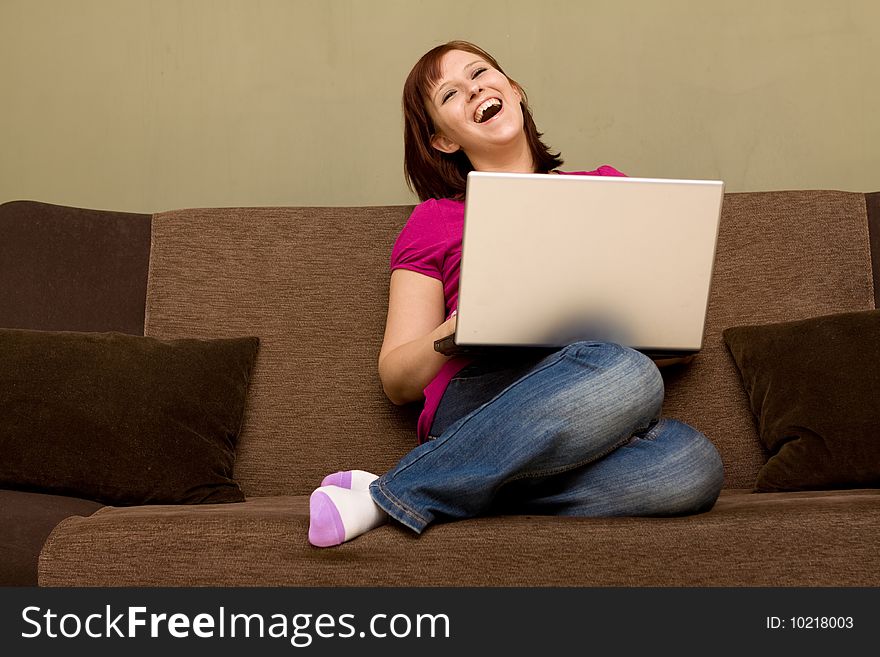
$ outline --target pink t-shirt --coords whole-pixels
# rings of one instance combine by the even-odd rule
[[[449,199],[429,199],[416,206],[396,241],[391,254],[391,270],[407,269],[442,281],[445,303],[445,311],[447,319],[457,307],[465,203]],[[417,436],[420,443],[427,439],[437,408],[449,382],[460,370],[470,363],[473,359],[462,357],[452,357],[444,363],[439,372],[424,390],[425,402],[417,424]],[[593,171],[585,172],[559,172],[567,175],[626,176],[611,166],[604,165]]]

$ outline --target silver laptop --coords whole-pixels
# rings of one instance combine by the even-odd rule
[[[557,348],[581,339],[618,342],[657,357],[690,355],[701,350],[724,190],[724,181],[473,172],[468,175],[456,332],[434,344],[437,352],[452,354],[516,347]]]

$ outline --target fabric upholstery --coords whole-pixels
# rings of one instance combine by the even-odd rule
[[[98,502],[70,497],[0,489],[0,519],[2,526],[0,533],[0,586],[38,586],[38,558],[45,541],[57,524],[64,519],[74,515],[87,517],[103,506]]]
[[[868,224],[870,239],[873,272],[874,294],[874,299],[875,307],[880,307],[880,192],[870,193],[865,195]]]
[[[0,206],[0,327],[49,330],[92,331],[114,331],[142,335],[150,242],[151,215],[75,208],[30,201],[12,201]]]
[[[319,549],[307,544],[308,497],[252,498],[242,504],[183,508],[164,506],[103,509],[88,519],[68,518],[52,533],[39,562],[41,586],[144,586],[161,585],[222,586],[559,586],[854,586],[876,581],[880,566],[880,490],[756,494],[742,490],[725,490],[711,513],[679,518],[558,518],[546,516],[510,516],[474,519],[429,527],[420,537],[398,525],[386,525],[334,549]]]
[[[383,472],[415,444],[416,409],[395,407],[385,398],[377,372],[377,360],[384,327],[391,246],[408,214],[406,207],[376,208],[311,208],[207,209],[164,213],[155,216],[146,323],[146,334],[162,337],[256,335],[262,339],[236,462],[236,478],[247,496],[310,493],[328,472],[354,467]]]

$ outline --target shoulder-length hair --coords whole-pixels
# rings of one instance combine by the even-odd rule
[[[433,198],[464,198],[467,175],[474,168],[462,149],[448,155],[431,146],[431,139],[435,132],[435,127],[426,107],[431,89],[441,77],[441,59],[448,51],[459,50],[477,55],[506,76],[498,62],[488,53],[470,42],[457,40],[437,46],[423,55],[410,72],[405,82],[402,101],[404,122],[404,160],[405,176],[408,187],[417,194],[421,201]],[[525,133],[538,173],[547,173],[564,163],[560,153],[551,153],[549,147],[541,141],[542,133],[538,132],[523,88],[507,75],[512,85],[520,91]]]

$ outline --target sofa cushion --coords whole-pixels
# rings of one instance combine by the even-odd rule
[[[59,524],[47,541],[40,558],[41,586],[291,586],[295,587],[410,586],[877,586],[880,582],[880,490],[819,491],[755,494],[743,489],[723,491],[712,512],[676,518],[585,518],[542,516],[508,516],[484,517],[431,526],[420,536],[396,523],[389,523],[335,548],[316,548],[308,543],[308,496],[255,497],[235,505],[165,506],[105,508],[88,518],[71,517]]]
[[[242,422],[248,386],[258,347],[258,338],[165,340],[119,333],[83,333],[0,329],[0,487],[79,497],[110,504],[237,502],[244,497],[233,476],[236,443]]]
[[[56,525],[67,517],[76,516],[89,516],[103,506],[98,502],[63,496],[8,490],[0,490],[0,525],[2,532],[0,539],[0,586],[38,586],[38,558],[45,541]]]
[[[417,405],[395,406],[384,395],[376,367],[386,313],[391,245],[409,213],[406,207],[366,207],[362,208],[263,208],[182,210],[154,215],[145,335],[167,338],[233,335],[251,331],[260,336],[260,362],[254,376],[236,461],[236,477],[247,497],[311,492],[327,473],[354,468],[383,473],[416,444]]]
[[[114,331],[142,335],[150,247],[151,215],[77,208],[25,200],[0,203],[0,327],[47,330]]]
[[[880,482],[880,403],[880,310],[827,315],[798,321],[727,328],[723,335],[738,368],[758,426],[760,439],[771,456],[759,473],[756,484],[757,491],[775,491],[877,486]]]

